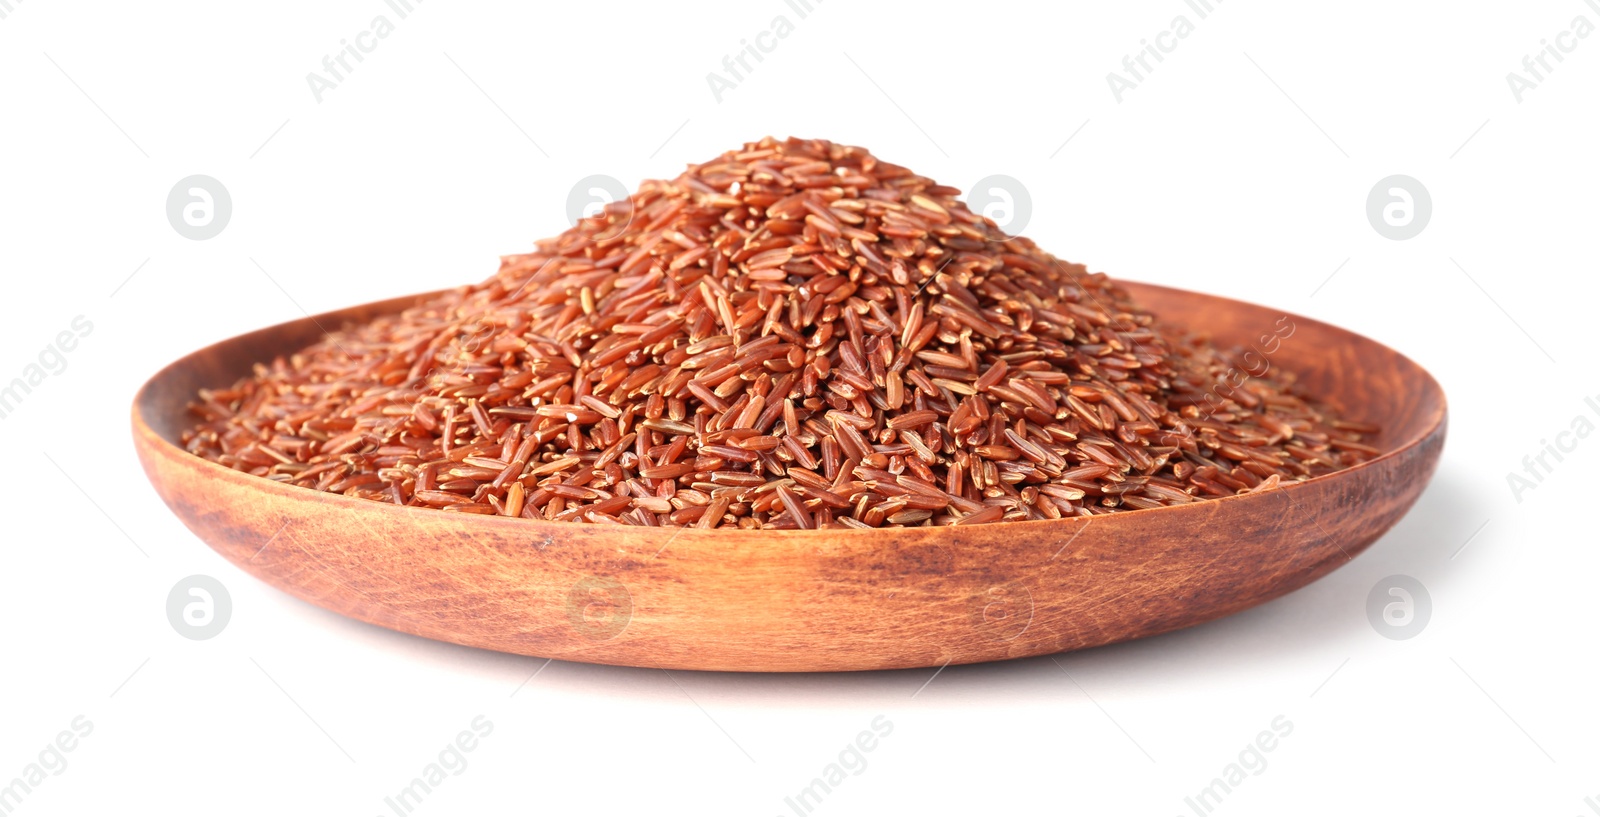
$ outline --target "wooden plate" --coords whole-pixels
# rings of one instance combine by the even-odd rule
[[[1168,321],[1211,328],[1218,343],[1247,345],[1292,323],[1293,330],[1267,358],[1353,420],[1381,423],[1381,457],[1350,469],[1271,491],[1187,505],[1073,520],[873,531],[713,531],[607,527],[454,514],[326,494],[239,473],[189,454],[175,444],[197,388],[229,385],[254,363],[308,345],[326,328],[404,309],[421,296],[388,300],[262,329],[197,351],[160,371],[137,394],[132,415],[135,444],[148,477],[167,504],[195,534],[246,572],[307,601],[365,622],[429,638],[514,653],[588,662],[674,669],[765,671],[869,670],[969,663],[1074,650],[1157,634],[1225,616],[1297,589],[1350,560],[1392,526],[1412,505],[1436,467],[1445,436],[1446,400],[1437,382],[1413,361],[1369,339],[1320,322],[1241,302],[1151,285],[1125,284],[1137,302]]]

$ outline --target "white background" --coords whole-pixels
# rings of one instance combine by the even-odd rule
[[[55,373],[0,423],[0,492],[7,518],[0,567],[0,785],[17,775],[79,714],[95,728],[15,813],[375,814],[479,714],[495,729],[416,814],[793,814],[785,804],[880,714],[895,728],[815,814],[945,813],[1194,814],[1186,804],[1280,714],[1295,728],[1215,810],[1226,815],[1381,813],[1591,814],[1584,797],[1600,799],[1593,508],[1600,439],[1587,439],[1519,502],[1505,476],[1571,424],[1600,388],[1594,354],[1600,35],[1590,35],[1518,102],[1505,76],[1580,15],[1600,24],[1583,0],[1541,0],[1497,8],[1439,3],[1278,4],[1229,0],[1202,22],[1181,0],[1129,4],[823,3],[804,21],[782,2],[521,4],[427,0],[318,103],[305,77],[388,8],[379,0],[265,3],[15,1],[0,25],[0,383],[17,376],[79,314],[95,327]],[[338,618],[261,584],[222,560],[178,523],[143,480],[128,439],[127,406],[138,384],[171,359],[239,332],[351,304],[487,278],[497,257],[564,229],[567,191],[583,176],[662,177],[765,134],[815,136],[856,144],[963,190],[990,173],[1022,179],[1034,200],[1027,233],[1056,254],[1120,276],[1243,298],[1339,324],[1398,348],[1435,373],[1451,400],[1450,436],[1438,474],[1409,517],[1351,564],[1296,594],[1219,622],[1119,647],[986,666],[860,674],[746,675],[637,670],[552,662],[498,654],[434,643]],[[233,197],[233,219],[216,239],[191,242],[169,226],[163,205],[176,180],[200,172],[222,180]],[[169,588],[200,572],[231,590],[234,616],[219,638],[195,643],[175,633],[163,609]],[[1366,195],[1380,177],[1415,176],[1432,192],[1432,222],[1410,241],[1384,239],[1366,220]],[[1433,616],[1419,637],[1390,641],[1367,621],[1367,593],[1389,574],[1412,575],[1428,589]],[[1197,28],[1119,103],[1104,78],[1181,13]],[[705,77],[782,13],[796,29],[719,103]]]

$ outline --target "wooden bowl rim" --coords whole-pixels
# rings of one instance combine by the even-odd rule
[[[289,501],[327,503],[356,512],[422,514],[422,519],[437,519],[448,512],[346,496],[280,482],[234,470],[192,454],[156,431],[144,417],[144,407],[155,385],[207,351],[292,324],[340,322],[344,313],[363,308],[372,316],[394,314],[428,298],[459,288],[452,287],[361,304],[263,327],[208,345],[169,363],[143,383],[134,396],[131,415],[134,434],[145,439],[164,455],[190,459],[190,465],[209,477],[260,490]],[[1283,310],[1271,309],[1296,321],[1328,330],[1391,352],[1423,383],[1418,400],[1433,402],[1432,412],[1411,434],[1376,457],[1346,469],[1287,484],[1275,490],[1216,498],[1180,505],[1118,512],[1109,516],[1118,518],[1159,513],[1215,514],[1224,504],[1263,500],[1282,490],[1293,500],[1294,492],[1370,470],[1417,447],[1440,430],[1448,414],[1445,394],[1439,383],[1425,368],[1407,356],[1379,342],[1351,330]],[[669,539],[685,534],[710,540],[725,539],[727,544],[747,541],[749,536],[758,532],[763,540],[824,544],[843,534],[855,537],[921,537],[947,528],[907,528],[788,530],[703,529],[687,527],[626,526],[632,535]],[[503,533],[534,534],[573,530],[576,525],[599,532],[609,526],[471,514],[448,514],[446,518],[472,525],[503,526]],[[1105,516],[985,524],[982,528],[997,528],[1020,537],[1043,534],[1053,526],[1087,525]],[[1232,298],[1142,282],[1119,280],[1116,284],[1134,289],[1155,290],[1203,299],[1220,306],[1265,310],[1270,308]]]

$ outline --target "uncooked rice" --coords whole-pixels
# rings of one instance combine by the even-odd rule
[[[823,141],[768,138],[693,167],[671,181],[654,181],[526,254],[509,256],[489,280],[422,300],[403,313],[344,328],[224,389],[202,390],[192,408],[200,420],[182,438],[190,452],[243,472],[320,491],[452,512],[606,524],[787,529],[972,524],[1071,517],[1163,507],[1263,490],[1348,467],[1379,453],[1365,439],[1376,427],[1341,421],[1303,396],[1276,366],[1240,381],[1241,355],[1159,322],[1102,274],[1063,262],[968,210],[957,193],[858,148]]]

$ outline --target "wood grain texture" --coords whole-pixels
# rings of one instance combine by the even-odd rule
[[[243,474],[188,454],[174,443],[189,421],[184,408],[199,387],[228,385],[256,362],[313,342],[324,328],[398,310],[417,301],[408,296],[271,327],[210,346],[172,364],[147,382],[133,403],[133,437],[147,475],[166,503],[195,534],[249,574],[316,605],[376,625],[444,641],[521,654],[599,663],[677,669],[764,671],[870,670],[981,662],[1079,649],[1162,633],[1234,613],[1301,587],[1350,560],[1392,526],[1412,505],[1436,467],[1445,436],[1446,402],[1438,383],[1416,363],[1376,342],[1323,323],[1289,314],[1295,329],[1269,357],[1270,363],[1296,373],[1311,393],[1341,409],[1347,419],[1381,423],[1381,457],[1345,471],[1253,495],[1076,520],[873,531],[714,531],[608,527],[453,514],[331,495]],[[1125,284],[1137,301],[1165,320],[1207,328],[1220,344],[1247,344],[1273,331],[1286,312],[1152,285]]]

